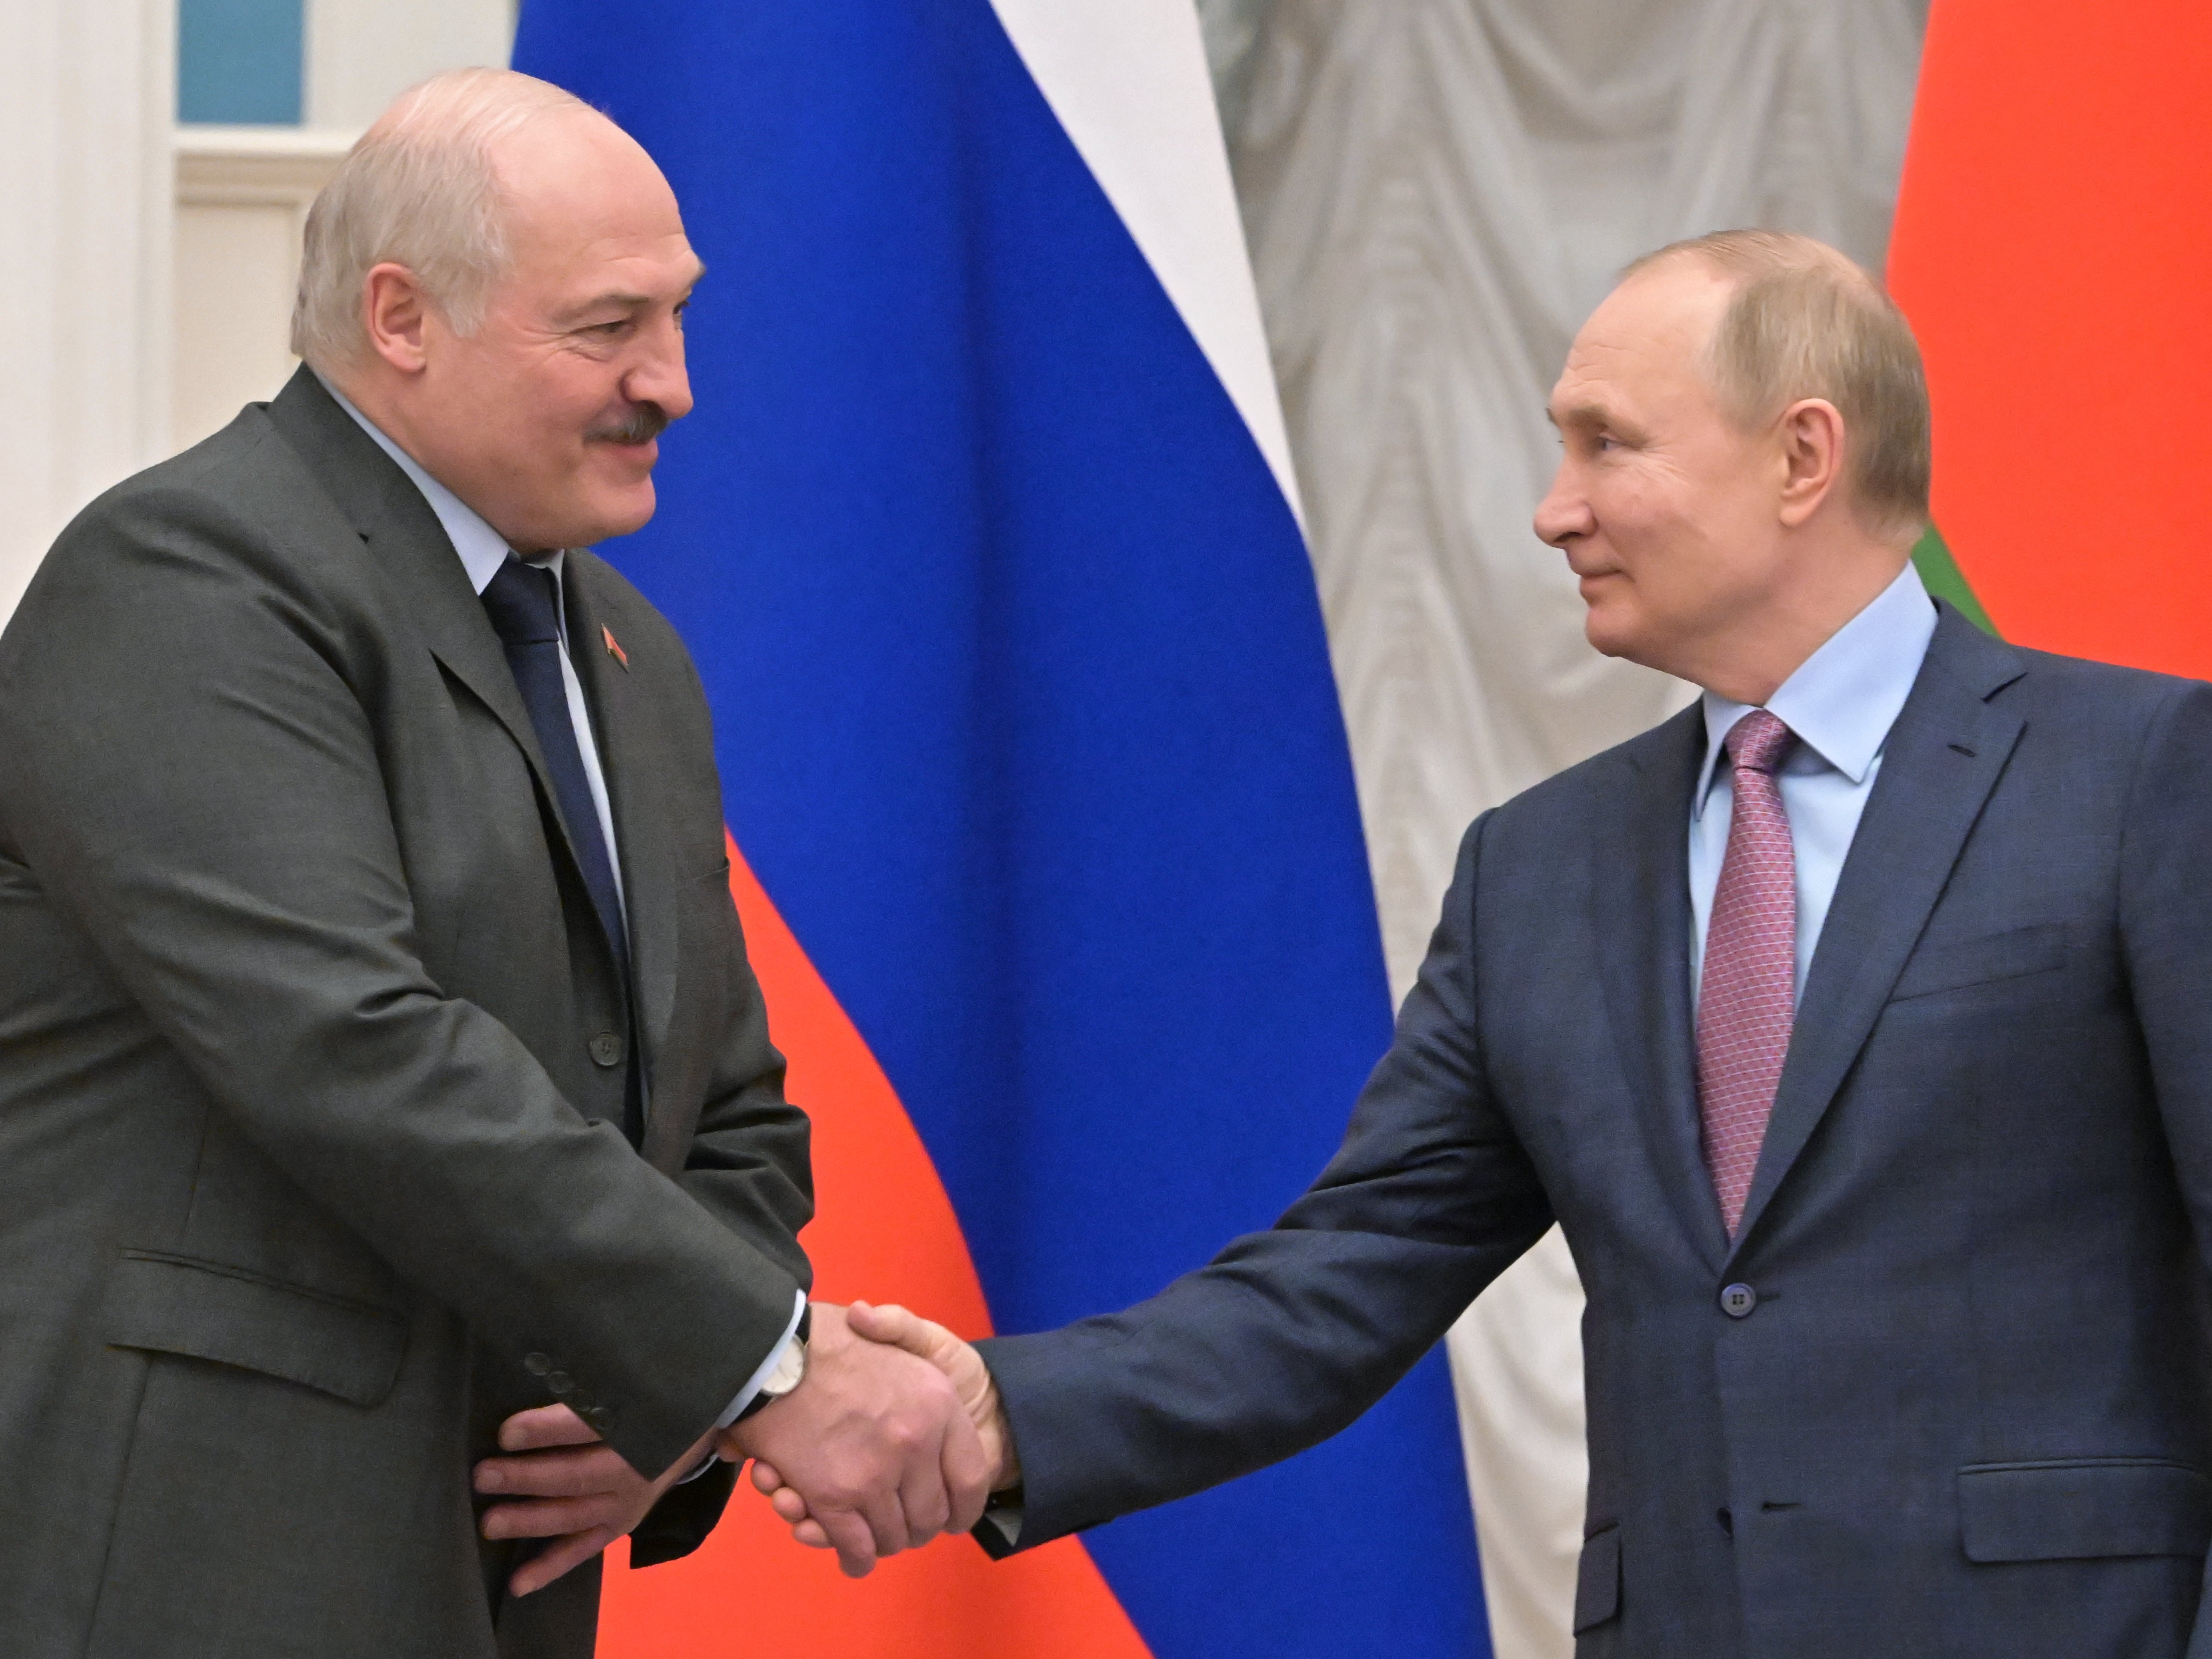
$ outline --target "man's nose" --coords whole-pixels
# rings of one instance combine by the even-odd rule
[[[1563,550],[1572,537],[1589,533],[1594,528],[1594,518],[1584,494],[1576,486],[1569,463],[1564,459],[1550,489],[1536,509],[1534,520],[1534,534],[1547,544]]]
[[[688,414],[695,404],[689,383],[682,331],[672,319],[648,339],[644,354],[624,379],[623,392],[634,403],[651,403],[659,407],[672,422]]]

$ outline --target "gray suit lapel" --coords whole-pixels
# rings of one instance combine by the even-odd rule
[[[1690,914],[1686,867],[1686,817],[1705,736],[1701,715],[1695,705],[1628,746],[1616,760],[1622,772],[1607,780],[1593,779],[1591,810],[1595,819],[1590,926],[1600,953],[1604,996],[1619,1056],[1630,1083],[1660,1182],[1698,1255],[1717,1267],[1726,1251],[1726,1239],[1699,1141],[1688,977]]]
[[[623,617],[599,563],[591,555],[571,552],[566,562],[570,653],[598,726],[599,754],[616,828],[630,940],[632,971],[640,1033],[648,1068],[663,1050],[674,1011],[678,949],[675,878],[661,804],[666,797],[653,771],[659,747],[647,720],[642,685],[606,644],[605,630],[618,633]]]
[[[1856,832],[1820,936],[1732,1255],[1740,1251],[1837,1094],[1870,1033],[2020,736],[2023,723],[1986,701],[2027,669],[2021,653],[1986,635],[1943,605],[1936,634],[1911,694],[1885,744],[1881,768]]]
[[[582,869],[537,737],[503,651],[457,553],[421,491],[331,398],[303,366],[267,410],[272,423],[314,472],[392,580],[408,595],[408,618],[422,631],[432,653],[495,718],[525,756],[572,867]]]

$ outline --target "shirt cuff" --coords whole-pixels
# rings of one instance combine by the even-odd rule
[[[807,1305],[806,1293],[803,1290],[796,1293],[793,1310],[782,1338],[777,1342],[712,1427],[716,1432],[732,1425],[757,1394],[796,1336],[797,1329]],[[716,1455],[711,1451],[675,1484],[683,1485],[698,1478],[716,1461]]]
[[[1018,1548],[1024,1522],[1024,1505],[1018,1491],[1003,1494],[993,1494],[985,1512],[977,1523],[979,1528],[989,1528],[1008,1550]]]

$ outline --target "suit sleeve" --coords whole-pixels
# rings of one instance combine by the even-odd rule
[[[812,1285],[811,1269],[796,1237],[814,1214],[810,1152],[811,1126],[804,1112],[785,1099],[786,1061],[771,1042],[765,999],[751,965],[726,872],[712,901],[716,931],[713,947],[723,955],[723,981],[730,988],[696,1130],[681,1177],[685,1190],[728,1228],[763,1239],[804,1289]],[[698,742],[710,799],[718,805],[723,798],[714,766],[705,691],[687,653],[683,654],[688,695],[699,716]],[[719,816],[712,828],[716,841],[724,836]],[[670,630],[670,646],[682,654],[682,644]]]
[[[1489,1091],[1477,1036],[1474,939],[1478,867],[1486,817],[1470,827],[1427,958],[1398,1018],[1394,1043],[1363,1091],[1340,1149],[1311,1188],[1269,1231],[1236,1240],[1210,1263],[1136,1307],[1046,1333],[981,1344],[1006,1409],[1024,1476],[1018,1546],[1023,1550],[1133,1510],[1176,1499],[1289,1456],[1346,1427],[1411,1369],[1484,1286],[1545,1233],[1553,1216],[1534,1167]],[[1008,1552],[988,1523],[975,1535],[995,1555]]]
[[[722,979],[729,989],[697,1124],[680,1176],[684,1189],[724,1226],[750,1240],[787,1269],[802,1289],[811,1289],[812,1269],[796,1237],[813,1215],[809,1120],[785,1095],[785,1060],[770,1042],[765,998],[749,961],[739,921],[726,882],[713,904],[720,924],[714,945],[724,956]],[[718,1461],[697,1477],[672,1487],[631,1534],[630,1566],[641,1568],[682,1558],[697,1548],[718,1523],[735,1485],[735,1467]],[[711,742],[706,738],[705,692],[694,671],[688,674],[688,692],[701,716],[702,764],[712,769]],[[709,793],[720,801],[719,781]],[[671,647],[683,650],[672,631]]]
[[[2207,848],[2212,848],[2212,687],[2191,682],[2178,686],[2156,712],[2147,731],[2123,828],[2118,919],[2126,972],[2144,1042],[2153,1086],[2181,1190],[2200,1243],[2212,1266],[2212,879],[2206,868]],[[2212,1659],[2212,1621],[2200,1610],[2187,1651],[2191,1659]]]
[[[95,944],[119,981],[246,1137],[410,1280],[459,1313],[493,1353],[546,1353],[609,1412],[606,1437],[639,1470],[658,1474],[708,1425],[786,1325],[799,1282],[792,1264],[733,1232],[635,1156],[613,1127],[586,1123],[513,1033],[479,1007],[443,995],[420,961],[409,886],[359,677],[374,668],[340,615],[204,489],[110,497],[63,538],[0,649],[0,831]]]

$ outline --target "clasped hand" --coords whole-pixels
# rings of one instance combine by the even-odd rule
[[[866,1340],[849,1329],[843,1308],[815,1303],[805,1375],[795,1390],[729,1429],[704,1437],[655,1480],[640,1474],[564,1405],[517,1413],[501,1426],[501,1455],[477,1464],[476,1490],[505,1498],[485,1511],[481,1525],[486,1538],[548,1538],[553,1541],[513,1574],[509,1589],[521,1595],[542,1588],[635,1528],[669,1488],[712,1452],[734,1463],[756,1458],[771,1476],[762,1489],[783,1495],[777,1512],[801,1526],[801,1541],[836,1549],[843,1571],[862,1577],[883,1557],[928,1542],[944,1530],[968,1531],[981,1516],[1000,1460],[988,1449],[953,1380],[928,1358],[886,1340]]]
[[[994,1382],[976,1350],[945,1328],[896,1305],[876,1307],[856,1300],[845,1313],[842,1340],[866,1339],[859,1346],[921,1361],[940,1374],[953,1391],[967,1426],[980,1452],[985,1472],[982,1485],[974,1492],[973,1509],[956,1515],[949,1529],[967,1532],[980,1517],[989,1492],[1004,1491],[1020,1484],[1019,1464]],[[755,1460],[751,1478],[798,1541],[811,1548],[836,1548],[842,1570],[851,1577],[863,1577],[875,1565],[844,1514],[840,1494],[819,1486],[806,1467],[786,1460],[775,1448],[756,1445],[747,1449]]]

